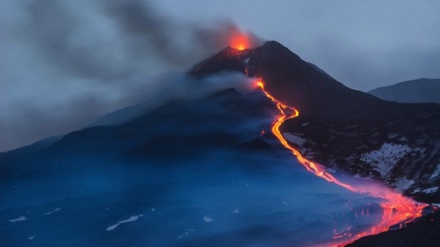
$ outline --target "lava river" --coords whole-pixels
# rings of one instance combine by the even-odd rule
[[[426,205],[418,203],[409,198],[403,196],[395,191],[380,185],[371,183],[367,183],[360,185],[351,185],[337,179],[333,175],[326,171],[325,167],[319,164],[313,162],[305,158],[298,150],[291,146],[280,131],[280,127],[285,121],[299,116],[298,110],[279,101],[265,89],[264,83],[258,80],[257,85],[264,93],[277,107],[280,113],[274,121],[271,130],[283,146],[290,151],[307,170],[329,182],[339,185],[350,191],[357,193],[363,193],[370,196],[384,199],[379,205],[383,210],[382,216],[380,223],[367,230],[360,232],[351,232],[350,229],[340,232],[334,232],[333,241],[321,244],[318,246],[344,246],[364,236],[377,234],[383,232],[388,231],[391,226],[403,227],[408,222],[413,220],[422,215],[422,210]]]

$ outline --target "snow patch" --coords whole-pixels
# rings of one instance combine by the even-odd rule
[[[213,222],[213,219],[207,216],[203,217],[203,219],[206,223],[210,223]]]
[[[37,236],[34,235],[32,235],[28,237],[28,240],[32,240]]]
[[[45,213],[44,215],[50,215],[61,210],[61,208],[57,208],[53,210]]]
[[[440,164],[438,164],[435,171],[434,171],[430,177],[430,179],[432,179],[438,176],[440,176]]]
[[[335,172],[336,174],[336,170],[332,168],[327,168],[327,172],[330,173],[334,174]]]
[[[180,235],[176,238],[181,239],[184,237],[188,237],[189,235],[189,233],[187,232],[183,233],[185,234]]]
[[[309,122],[305,122],[307,123],[303,123],[302,126],[306,126],[309,125]]]
[[[185,237],[188,237],[190,232],[195,232],[195,229],[189,229],[181,235],[180,235],[176,238],[181,239]]]
[[[419,193],[421,190],[420,188],[418,188],[414,189],[414,190],[411,194]]]
[[[237,214],[239,213],[239,209],[237,208],[233,210],[232,213]]]
[[[404,142],[408,141],[407,140],[405,137],[401,137],[397,140]]]
[[[132,216],[125,220],[119,221],[115,224],[107,227],[106,230],[109,231],[115,230],[120,224],[122,224],[136,221],[141,217],[143,217],[143,214],[140,215]]]
[[[435,193],[439,191],[439,187],[437,186],[438,187],[427,188],[429,189],[425,189],[421,192],[428,194],[430,194]]]
[[[380,149],[371,151],[367,153],[363,153],[360,159],[365,162],[370,164],[384,177],[386,177],[397,162],[407,154],[413,150],[407,145],[396,144],[388,143],[384,143]]]
[[[14,223],[24,221],[25,221],[28,219],[24,216],[19,217],[14,219],[7,220],[10,222]]]
[[[283,133],[284,138],[286,138],[289,142],[297,145],[302,147],[306,141],[305,139],[297,135],[290,133]]]

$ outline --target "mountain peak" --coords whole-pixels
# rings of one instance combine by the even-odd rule
[[[262,46],[250,49],[243,50],[239,50],[229,47],[222,50],[218,53],[194,66],[188,73],[196,77],[202,77],[221,72],[233,71],[242,73],[248,77],[260,78],[266,83],[266,88],[270,93],[289,105],[298,109],[303,114],[320,115],[325,116],[347,114],[358,111],[363,108],[367,104],[374,104],[382,101],[372,96],[346,87],[341,83],[337,81],[316,66],[303,60],[296,54],[280,43],[276,41],[267,41]]]
[[[297,56],[296,54],[280,43],[274,40],[270,41],[266,41],[261,47],[261,49],[274,52],[284,52],[292,54]]]
[[[280,49],[289,50],[291,53],[291,51],[280,43],[274,40],[270,40],[272,41],[266,41],[261,47],[264,49]]]

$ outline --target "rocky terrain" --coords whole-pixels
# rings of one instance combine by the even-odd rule
[[[406,227],[399,230],[385,232],[378,235],[364,237],[357,241],[346,246],[348,247],[369,247],[373,246],[378,247],[405,246],[437,247],[440,241],[440,235],[438,234],[440,231],[440,212],[437,210],[436,212],[408,224]]]

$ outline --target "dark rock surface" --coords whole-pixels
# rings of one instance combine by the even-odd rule
[[[437,212],[421,218],[409,224],[404,228],[399,230],[385,232],[377,235],[365,237],[351,244],[347,245],[347,247],[391,247],[395,246],[404,247],[413,247],[417,246],[430,247],[435,247],[439,246],[440,240],[440,213],[438,210]]]

